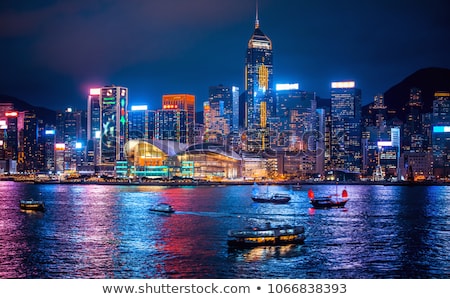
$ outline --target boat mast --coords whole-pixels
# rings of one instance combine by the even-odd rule
[[[335,192],[337,198],[338,195],[338,184],[339,178],[336,178],[336,191]]]

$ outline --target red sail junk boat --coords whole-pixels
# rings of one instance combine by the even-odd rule
[[[345,189],[341,192],[343,193],[339,195],[337,191],[337,185],[336,188],[336,193],[328,196],[319,197],[315,197],[313,190],[311,189],[308,190],[308,198],[310,199],[310,203],[312,204],[314,208],[320,208],[324,209],[329,208],[343,208],[349,199],[347,190]]]

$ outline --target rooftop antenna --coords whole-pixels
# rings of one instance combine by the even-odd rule
[[[258,11],[258,0],[256,0],[256,14],[255,25],[255,29],[259,28],[259,24]]]

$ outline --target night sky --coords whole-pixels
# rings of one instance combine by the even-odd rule
[[[130,104],[148,104],[152,110],[161,108],[162,94],[189,93],[196,96],[197,110],[201,110],[201,103],[207,99],[209,86],[221,84],[238,86],[243,91],[244,65],[247,43],[254,30],[256,0],[97,0],[33,1],[1,0],[0,8],[0,93],[16,97],[32,104],[62,111],[68,106],[85,110],[89,88],[114,84],[128,87]],[[448,0],[385,0],[367,1],[345,0],[335,1],[313,0],[294,1],[280,0],[259,0],[259,18],[262,31],[272,39],[274,51],[274,83],[300,83],[301,89],[316,92],[322,98],[330,97],[330,81],[353,80],[362,91],[364,104],[371,102],[375,94],[384,92],[421,67],[450,67],[450,5]]]

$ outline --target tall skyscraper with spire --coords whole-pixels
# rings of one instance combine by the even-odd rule
[[[268,36],[264,34],[260,28],[258,13],[258,5],[256,5],[256,15],[254,32],[248,42],[247,54],[245,61],[245,78],[246,94],[245,121],[244,125],[249,129],[265,127],[267,114],[267,109],[271,109],[273,101],[271,97],[273,81],[272,48],[272,42]]]

